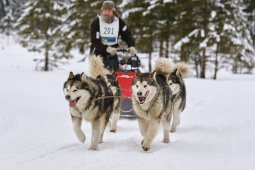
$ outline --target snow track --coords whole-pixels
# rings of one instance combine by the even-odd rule
[[[205,80],[199,80],[191,78],[186,80],[188,96],[187,108],[181,115],[181,123],[176,133],[170,135],[171,144],[162,144],[162,128],[153,142],[151,150],[147,153],[142,150],[140,143],[142,139],[139,130],[137,121],[132,121],[123,119],[118,122],[118,130],[116,134],[109,132],[109,127],[107,127],[103,144],[99,144],[99,151],[91,151],[87,149],[90,143],[91,131],[91,126],[87,122],[82,126],[87,138],[85,144],[80,144],[73,132],[67,103],[63,97],[62,86],[71,68],[82,71],[87,66],[79,65],[73,65],[65,70],[48,73],[33,72],[33,63],[27,64],[31,60],[25,52],[20,60],[12,54],[0,53],[1,64],[0,73],[1,86],[0,91],[1,96],[0,101],[0,170],[63,169],[67,170],[102,169],[106,170],[121,169],[141,169],[148,170],[163,169],[180,170],[184,169],[195,170],[213,170],[217,169],[232,170],[249,170],[254,168],[255,164],[253,160],[255,155],[255,118],[254,95],[255,79],[254,75],[245,75],[239,76],[221,74],[219,81]],[[15,65],[20,67],[11,67]]]

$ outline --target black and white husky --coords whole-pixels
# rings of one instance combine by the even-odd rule
[[[164,135],[162,143],[170,143],[169,135],[170,123],[172,115],[171,114],[171,101],[172,93],[170,88],[167,82],[168,75],[173,72],[174,66],[169,60],[165,58],[161,58],[156,62],[155,71],[152,73],[140,73],[134,78],[132,86],[132,100],[134,109],[137,115],[138,122],[141,134],[144,137],[141,143],[144,150],[147,151],[149,150],[152,142],[157,133],[161,121],[163,129]]]
[[[75,133],[79,140],[84,143],[86,138],[84,132],[81,130],[82,120],[86,120],[92,123],[92,131],[91,144],[89,148],[91,150],[98,150],[98,144],[103,142],[103,135],[110,116],[113,111],[114,107],[114,96],[112,90],[108,87],[107,83],[108,83],[106,75],[109,74],[109,71],[105,69],[101,57],[91,56],[90,59],[90,66],[91,78],[83,73],[74,75],[71,71],[67,80],[64,84],[64,92],[66,100],[69,102],[70,111],[72,119],[73,127]],[[102,77],[104,78],[97,78]]]
[[[112,118],[111,119],[111,123],[110,132],[111,132],[115,133],[117,130],[117,121],[119,120],[120,114],[121,101],[120,96],[121,98],[121,92],[119,84],[115,75],[104,67],[103,63],[101,63],[101,58],[97,57],[94,57],[90,59],[90,73],[92,78],[99,80],[103,82],[106,82],[107,86],[111,91],[112,92],[114,101]]]
[[[177,127],[180,123],[180,113],[185,109],[186,103],[186,90],[185,83],[183,79],[184,78],[188,76],[189,72],[189,66],[185,63],[182,62],[175,64],[175,68],[173,72],[168,76],[167,80],[170,88],[172,92],[172,96],[171,100],[172,102],[172,106],[171,110],[173,119],[171,128],[171,132],[175,132]]]

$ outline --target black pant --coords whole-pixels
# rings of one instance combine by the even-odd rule
[[[118,56],[116,55],[112,56],[107,56],[103,57],[103,62],[105,66],[107,69],[115,71],[119,69],[119,65]]]

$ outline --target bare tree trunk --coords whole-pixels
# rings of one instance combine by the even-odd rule
[[[216,80],[217,79],[218,65],[218,42],[216,45],[216,52],[215,56],[216,54],[215,59],[215,66],[213,79]]]
[[[152,66],[151,62],[152,58],[153,46],[153,38],[150,38],[149,41],[150,41],[148,53],[149,55],[149,62],[148,60],[149,72],[153,71],[152,70]]]
[[[165,56],[167,58],[169,58],[169,38],[167,38],[166,43]]]
[[[153,71],[152,70],[151,60],[152,56],[152,52],[150,50],[149,55],[149,64],[148,62],[149,66],[149,72]]]
[[[50,25],[50,21],[48,18],[45,23],[46,25],[46,29],[44,30],[45,32],[44,31],[46,43],[45,44],[45,64],[44,71],[49,71],[49,46],[50,38],[48,34],[48,32]],[[50,0],[47,0],[47,4],[50,4]],[[49,6],[47,7],[49,8]],[[49,9],[47,10],[49,11]]]
[[[45,53],[45,62],[44,71],[49,71],[49,53],[48,42],[46,42]]]
[[[207,16],[207,15],[209,11],[208,8],[208,2],[210,1],[203,1],[204,5],[203,10],[203,20],[202,22],[204,34],[205,36],[203,37],[207,37],[208,33],[208,27],[207,29],[208,23],[209,22]],[[206,47],[205,47],[203,48],[202,49],[201,63],[201,67],[200,78],[201,78],[205,79],[206,77]]]
[[[201,67],[200,78],[206,79],[204,78],[206,78],[205,74],[206,68],[206,48],[203,48],[202,50],[201,63]]]
[[[160,42],[159,47],[159,57],[163,57],[163,41],[160,37],[160,41],[159,44]]]
[[[180,57],[180,61],[185,61],[184,47],[182,45],[181,48],[181,52]]]
[[[195,65],[196,77],[199,78],[199,72],[198,68],[199,64],[199,60],[200,56],[196,57],[198,56],[195,56]]]
[[[238,56],[234,57],[234,62],[232,68],[232,72],[235,74],[237,74],[238,70],[237,72],[238,68],[238,64],[237,57]],[[231,58],[232,58],[232,57],[231,56]]]
[[[45,42],[46,40],[45,45],[45,62],[44,71],[49,71],[49,43],[50,39],[49,41],[49,36],[47,32],[49,27],[49,21],[48,19],[46,23],[47,25],[44,35],[45,33]]]

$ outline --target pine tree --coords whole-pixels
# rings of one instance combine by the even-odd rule
[[[7,35],[7,36],[11,35],[14,31],[15,30],[15,26],[14,26],[18,19],[21,14],[22,8],[22,6],[25,1],[26,0],[18,0],[20,1],[12,0],[0,0],[0,33],[3,33]]]
[[[29,2],[25,5],[26,8],[23,14],[20,18],[18,22],[17,27],[18,33],[21,39],[20,43],[31,51],[35,51],[40,53],[44,52],[45,59],[44,60],[44,71],[47,71],[51,69],[56,65],[56,61],[61,57],[71,57],[68,55],[64,55],[58,56],[59,50],[63,50],[57,45],[58,40],[62,35],[59,29],[60,26],[63,22],[62,16],[66,13],[63,2],[60,0],[53,1],[47,0],[37,0],[34,2]],[[62,54],[65,54],[65,51],[62,51]]]
[[[88,49],[90,44],[90,31],[89,27],[93,19],[95,19],[99,11],[102,4],[101,0],[96,1],[92,0],[83,1],[85,0],[72,0],[69,5],[68,8],[68,15],[65,23],[62,27],[62,32],[63,30],[64,34],[65,41],[62,43],[66,45],[68,49],[71,49],[78,48],[81,53],[85,53],[85,49]]]
[[[157,14],[152,12],[150,6],[150,2],[148,1],[144,1],[134,0],[129,3],[124,7],[124,11],[125,11],[122,15],[123,18],[126,19],[127,24],[132,31],[132,33],[136,42],[136,46],[139,50],[141,52],[148,53],[149,57],[149,64],[148,62],[150,72],[152,70],[151,63],[152,53],[154,50],[154,46],[156,43],[156,39],[157,39],[156,35],[158,30],[157,27],[156,16]]]
[[[210,0],[203,1],[199,0],[195,0],[191,1],[180,1],[181,5],[180,16],[177,20],[176,26],[177,30],[175,48],[180,50],[181,60],[187,61],[188,58],[193,59],[198,77],[205,78],[206,69],[213,63],[214,65],[214,79],[217,79],[217,72],[219,69],[219,64],[224,60],[228,62],[230,66],[232,63],[242,63],[242,65],[238,64],[234,64],[243,68],[244,66],[250,70],[253,66],[253,62],[251,57],[254,53],[254,51],[251,47],[251,37],[247,27],[246,14],[242,12],[243,7],[243,3],[239,1],[225,0],[210,1]],[[196,55],[190,58],[190,53]],[[197,54],[200,57],[196,57]]]
[[[13,19],[11,5],[9,0],[1,0],[0,3],[0,33],[3,33],[7,35],[8,36],[9,36],[12,29],[12,26],[14,22],[14,17]]]
[[[245,7],[244,11],[248,14],[248,20],[249,28],[252,34],[253,43],[254,49],[255,47],[255,1],[253,0],[244,0]]]
[[[234,2],[229,2],[229,4],[233,10],[232,11],[233,20],[229,24],[230,29],[228,29],[228,36],[231,43],[232,51],[231,56],[232,62],[233,60],[233,65],[232,69],[233,73],[241,73],[245,72],[247,73],[251,73],[252,69],[254,66],[254,57],[255,53],[253,45],[252,36],[250,29],[249,31],[248,23],[248,19],[247,14],[244,10],[245,8],[245,4],[241,1],[232,1]]]
[[[190,46],[193,47],[193,51],[196,50],[196,54],[200,57],[199,58],[195,60],[197,73],[199,72],[198,66],[200,65],[200,72],[199,77],[201,78],[205,78],[207,58],[207,46],[211,46],[207,43],[209,42],[210,30],[209,28],[210,24],[210,18],[211,14],[212,4],[210,0],[193,0],[191,1],[182,1],[182,5],[183,5],[182,11],[181,12],[180,10],[181,16],[177,22],[177,26],[176,28],[181,30],[181,34],[182,36],[179,37],[179,41],[176,42],[175,47],[176,48],[181,50],[181,60],[183,60],[187,61],[185,51],[189,52]],[[191,24],[186,24],[185,22],[188,19],[192,20],[188,22]],[[183,36],[183,34],[187,34],[185,35]],[[189,9],[191,8],[192,10]]]

